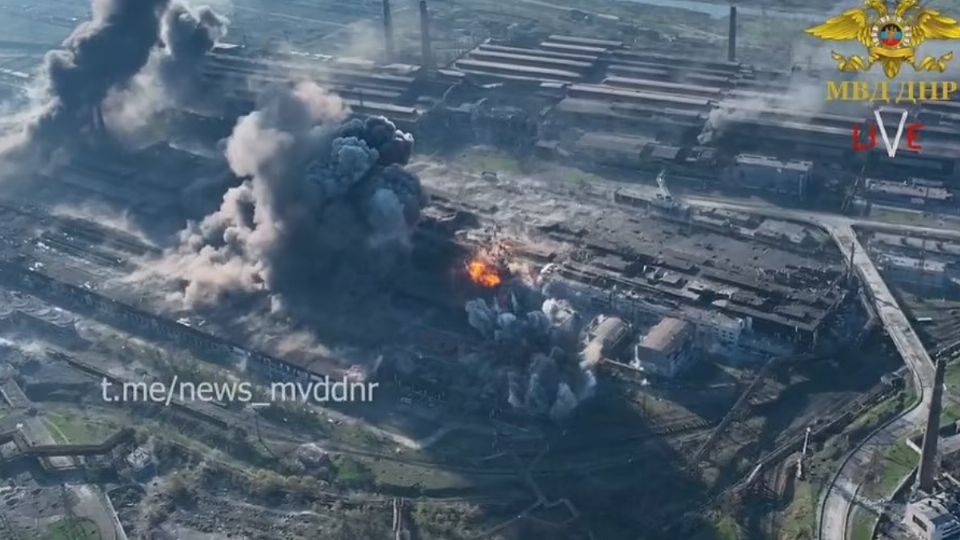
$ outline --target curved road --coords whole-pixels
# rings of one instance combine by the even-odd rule
[[[934,363],[854,231],[854,225],[872,226],[898,230],[904,233],[920,232],[956,235],[956,231],[942,231],[930,228],[894,225],[822,213],[768,208],[706,199],[686,198],[687,202],[697,206],[720,207],[775,218],[796,220],[818,226],[829,232],[848,262],[853,255],[853,262],[884,327],[913,376],[913,385],[920,399],[917,405],[872,433],[848,454],[828,487],[823,499],[819,519],[818,540],[846,540],[848,521],[856,503],[856,495],[863,483],[867,468],[875,456],[922,427],[929,407],[928,400],[934,377]]]
[[[820,212],[785,209],[766,204],[721,197],[682,193],[679,199],[692,206],[706,208],[720,208],[778,219],[785,219],[805,223],[822,228],[830,234],[847,260],[853,255],[853,262],[886,330],[912,374],[914,388],[921,399],[918,405],[871,434],[847,455],[825,493],[819,517],[818,540],[846,540],[847,522],[856,501],[856,495],[863,482],[865,465],[880,451],[884,451],[893,443],[922,427],[928,407],[927,400],[933,379],[933,364],[923,345],[855,233],[854,227],[858,226],[910,234],[933,234],[960,240],[960,232],[938,228],[895,224]],[[612,183],[608,188],[581,192],[580,196],[609,204],[613,194],[624,186]],[[630,188],[639,196],[652,199],[657,194],[657,188],[646,184],[631,184]],[[551,183],[540,183],[539,192],[551,191]]]

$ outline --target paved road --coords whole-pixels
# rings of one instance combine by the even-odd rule
[[[960,237],[955,231],[945,231],[923,227],[894,225],[823,213],[766,208],[749,205],[688,197],[687,201],[696,206],[722,207],[733,210],[801,221],[817,225],[828,231],[848,261],[853,253],[853,261],[884,326],[913,377],[914,387],[921,398],[916,406],[874,432],[863,441],[846,457],[825,494],[819,524],[819,540],[846,540],[849,519],[868,466],[876,454],[884,452],[892,445],[922,427],[929,405],[928,400],[934,377],[933,363],[919,337],[854,232],[854,225],[882,228],[907,233],[933,233]]]

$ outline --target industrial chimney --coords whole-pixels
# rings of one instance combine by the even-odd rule
[[[728,61],[732,62],[736,62],[737,21],[737,7],[732,5],[730,7],[729,19],[728,42]]]
[[[422,45],[422,66],[429,70],[434,68],[434,60],[431,42],[430,27],[430,18],[426,0],[420,0],[421,37]]]
[[[942,393],[945,375],[946,359],[940,354],[936,361],[936,368],[933,387],[931,393],[925,430],[923,434],[921,454],[916,486],[919,491],[929,494],[932,492],[937,472],[937,450],[942,409]]]
[[[390,4],[390,0],[382,0],[384,32],[385,54],[385,58],[387,62],[392,62],[394,55],[394,36],[392,20],[392,13]]]

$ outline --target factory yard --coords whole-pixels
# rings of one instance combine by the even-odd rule
[[[662,1],[586,2],[215,0],[208,9],[183,1],[0,2],[0,162],[0,539],[517,539],[865,540],[960,528],[956,421],[960,416],[960,245],[955,101],[921,102],[925,150],[895,162],[881,152],[850,152],[848,128],[873,117],[864,103],[819,99],[836,66],[802,31],[834,5],[779,6]]]
[[[553,287],[582,288],[581,294],[570,294],[581,313],[615,315],[629,322],[618,343],[605,343],[597,370],[600,392],[566,423],[565,430],[591,430],[592,444],[563,439],[552,426],[521,427],[513,417],[489,426],[478,412],[490,405],[471,403],[475,380],[442,372],[442,357],[432,360],[429,378],[399,366],[398,378],[373,406],[323,411],[329,422],[311,422],[312,439],[267,414],[260,420],[270,452],[290,452],[311,439],[327,454],[344,456],[360,470],[327,480],[355,488],[372,481],[383,491],[441,501],[453,497],[488,510],[487,498],[523,501],[527,496],[512,456],[538,463],[529,476],[540,490],[572,498],[587,528],[602,527],[589,516],[593,506],[567,487],[573,476],[589,474],[601,492],[616,493],[659,474],[670,483],[686,477],[675,493],[679,505],[645,517],[642,526],[656,527],[698,500],[693,494],[704,489],[717,492],[749,475],[753,459],[786,444],[812,424],[855,402],[885,368],[875,362],[877,350],[859,358],[827,352],[828,360],[806,361],[777,368],[757,387],[753,384],[766,357],[790,353],[815,335],[823,344],[839,343],[831,331],[821,330],[818,320],[843,311],[840,329],[860,328],[865,322],[840,285],[845,268],[824,234],[799,229],[797,246],[779,247],[762,234],[778,222],[744,217],[742,226],[718,228],[712,211],[683,222],[655,207],[636,207],[636,200],[611,196],[620,186],[595,178],[585,187],[576,171],[545,163],[531,170],[490,149],[478,148],[447,163],[429,160],[414,163],[442,220],[452,212],[475,214],[477,225],[452,233],[452,239],[430,248],[459,250],[466,255],[485,249],[504,278],[553,280]],[[220,327],[215,316],[207,317],[196,338],[185,318],[162,337],[152,330],[148,314],[87,311],[90,300],[114,294],[129,303],[131,286],[121,278],[92,285],[90,276],[134,273],[138,253],[152,253],[148,244],[102,227],[7,206],[7,212],[34,240],[12,246],[35,270],[73,288],[54,293],[46,287],[38,289],[9,273],[10,303],[21,313],[35,313],[63,327],[57,342],[73,351],[93,346],[99,354],[69,353],[83,373],[111,373],[111,377],[167,380],[175,374],[224,378],[237,371],[223,365],[220,340],[252,350],[265,341],[245,342],[235,327]],[[457,303],[404,286],[383,319],[405,319],[412,308],[422,311],[416,332],[393,341],[431,356],[441,354],[452,335],[463,335],[457,356],[482,354],[486,345],[476,340],[466,321],[456,324]],[[211,440],[229,455],[237,452],[223,426],[250,426],[250,416],[208,407],[195,412],[207,420],[186,431],[163,417],[149,421],[153,432],[177,449],[172,458],[203,448],[190,439]],[[680,346],[687,350],[683,361],[655,360],[648,373],[638,369],[630,339],[641,345],[658,320],[669,315],[693,327]],[[744,309],[732,305],[712,317],[695,299],[711,288],[771,310],[764,327],[722,326],[740,333],[735,344],[714,326],[728,324]],[[803,269],[811,256],[823,257],[836,284],[815,295],[831,301],[807,301],[790,291],[792,273],[806,287],[823,281]],[[802,335],[785,342],[777,337],[787,316],[810,321]],[[171,512],[166,529],[198,527],[204,514]],[[716,428],[749,387],[745,415],[722,430]],[[797,298],[794,309],[779,309],[759,294],[780,287],[784,298]],[[616,299],[590,292],[604,276],[619,283]],[[616,260],[617,253],[649,258],[645,269],[630,270]],[[51,423],[67,433],[76,425],[72,416],[53,413]],[[349,367],[336,357],[315,357],[308,366]],[[88,400],[97,401],[97,381],[80,376]],[[129,510],[121,511],[129,529],[147,517]],[[222,467],[238,467],[251,458],[233,456]],[[110,238],[90,251],[86,238]],[[190,477],[201,493],[211,488],[200,478]],[[430,321],[447,319],[435,336]],[[537,274],[547,259],[555,271]],[[69,328],[86,319],[79,336]],[[702,461],[692,463],[688,457],[703,451]],[[753,308],[756,321],[764,320],[760,308]],[[51,333],[41,326],[30,337]],[[713,433],[718,442],[702,450]],[[311,526],[298,517],[292,527]],[[283,515],[303,513],[294,506]],[[488,448],[494,432],[500,441]],[[470,282],[450,284],[470,289]],[[103,362],[112,356],[125,362]]]

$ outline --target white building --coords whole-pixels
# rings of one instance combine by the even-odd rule
[[[948,540],[960,538],[960,522],[957,517],[958,506],[954,498],[946,494],[942,494],[907,504],[904,522],[911,534],[921,540]]]
[[[608,358],[616,354],[630,330],[630,326],[618,317],[599,316],[592,323],[586,337],[586,342],[582,354],[583,367],[592,367],[600,363],[604,358]]]
[[[691,322],[668,317],[663,319],[646,334],[637,344],[635,350],[634,366],[647,372],[664,377],[671,378],[676,377],[689,367],[695,359],[696,339],[696,328]]]

